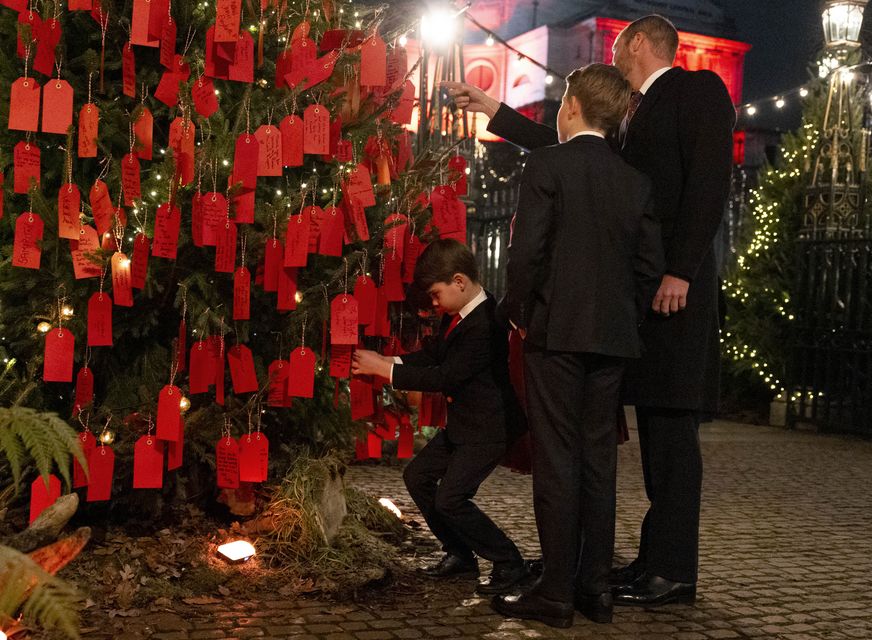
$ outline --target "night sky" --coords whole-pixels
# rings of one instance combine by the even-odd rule
[[[803,84],[808,78],[808,66],[823,45],[821,14],[823,2],[819,0],[716,0],[718,4],[735,20],[739,39],[751,44],[754,48],[746,55],[744,100],[748,102],[768,97]]]

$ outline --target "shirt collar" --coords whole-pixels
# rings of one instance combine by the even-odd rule
[[[598,131],[588,130],[584,130],[576,133],[570,137],[567,141],[568,142],[573,139],[579,136],[586,135],[595,136],[600,138],[605,139],[605,137],[602,133]]]
[[[658,79],[664,74],[672,68],[670,67],[662,67],[651,74],[645,81],[640,88],[640,93],[644,95],[646,94],[656,80]]]
[[[487,295],[483,287],[482,287],[479,293],[459,311],[459,315],[462,320],[474,310],[479,305],[487,300]]]

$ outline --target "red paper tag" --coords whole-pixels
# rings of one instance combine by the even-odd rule
[[[279,128],[271,125],[262,125],[254,132],[258,142],[258,165],[257,172],[258,176],[282,176],[282,136]]]
[[[215,90],[213,81],[209,78],[201,76],[194,84],[192,88],[192,97],[195,109],[200,116],[208,118],[217,111],[219,106]]]
[[[41,261],[41,242],[43,237],[44,225],[40,217],[32,212],[24,212],[18,216],[15,226],[15,232],[12,262],[14,266],[39,270]]]
[[[233,221],[238,224],[242,223],[253,224],[254,220],[255,191],[244,191],[233,197],[232,201]]]
[[[250,33],[246,31],[241,31],[238,35],[235,48],[233,60],[228,69],[228,79],[232,81],[251,83],[254,81],[254,41]]]
[[[318,206],[310,206],[305,208],[310,217],[308,251],[310,253],[318,253],[320,228],[324,212],[322,208]]]
[[[110,500],[114,473],[114,452],[109,446],[100,446],[92,449],[88,457],[89,477],[87,496],[87,502]]]
[[[31,179],[35,181],[37,187],[39,187],[41,178],[41,156],[39,148],[33,143],[29,143],[25,141],[21,141],[15,145],[13,153],[14,167],[14,193],[18,193],[25,194],[29,192],[31,184]]]
[[[83,10],[90,11],[92,8],[92,0],[68,0],[68,8],[70,11],[77,10]]]
[[[217,486],[220,488],[239,488],[239,455],[238,444],[236,440],[225,436],[216,443],[216,460]]]
[[[73,358],[75,339],[69,329],[57,328],[49,332],[46,336],[44,356],[44,368],[43,381],[48,382],[73,382]]]
[[[95,104],[90,103],[83,106],[79,112],[78,129],[78,145],[77,154],[79,158],[96,157],[97,153],[97,142],[99,122],[99,109]]]
[[[143,108],[134,123],[135,152],[140,159],[151,160],[153,152],[153,116],[148,108]]]
[[[237,228],[236,225],[225,219],[224,226],[220,228],[217,234],[215,261],[214,267],[216,272],[223,273],[233,273],[236,260]]]
[[[136,200],[141,199],[140,180],[140,164],[134,153],[129,153],[123,157],[121,161],[123,198],[125,206],[133,206]]]
[[[154,236],[152,247],[152,256],[171,259],[176,259],[181,219],[181,213],[177,206],[165,203],[158,207],[155,218]]]
[[[151,435],[144,435],[137,440],[134,450],[134,466],[133,489],[161,489],[163,484],[164,444]]]
[[[119,306],[133,306],[133,299],[131,279],[131,262],[125,254],[120,252],[115,252],[111,259],[112,289],[112,293],[115,304]]]
[[[385,43],[378,35],[374,35],[362,43],[361,48],[360,77],[360,84],[364,86],[371,86],[382,87],[387,84],[387,55]]]
[[[468,187],[466,174],[467,164],[466,159],[462,156],[458,155],[451,158],[448,163],[448,168],[453,182],[452,187],[457,195],[466,195],[468,192]]]
[[[134,249],[131,268],[131,286],[136,289],[143,289],[145,286],[148,267],[148,260],[150,249],[150,245],[148,237],[144,233],[140,233],[135,237],[134,244]]]
[[[72,123],[73,90],[67,81],[59,79],[51,79],[43,86],[42,132],[46,133],[65,134]]]
[[[342,255],[342,242],[344,230],[344,218],[341,210],[334,206],[330,206],[324,209],[323,215],[320,216],[318,253],[322,255],[333,256],[338,257]]]
[[[235,147],[234,162],[232,179],[234,183],[241,182],[244,189],[249,190],[253,190],[256,188],[259,147],[257,140],[254,135],[247,133],[243,133],[237,139]]]
[[[334,298],[331,304],[331,344],[357,345],[358,341],[358,303],[352,295],[340,294]]]
[[[343,207],[345,210],[347,219],[352,223],[354,232],[360,241],[365,241],[369,240],[368,224],[365,210],[362,204],[355,199],[351,198],[343,201]]]
[[[353,349],[353,345],[347,344],[332,344],[330,354],[330,367],[329,376],[336,378],[349,378],[351,370],[351,360]]]
[[[148,36],[153,41],[158,41],[156,46],[160,46],[160,41],[165,23],[170,19],[169,14],[169,0],[150,0],[151,4],[149,15]]]
[[[268,369],[269,382],[268,401],[268,406],[275,407],[290,407],[292,402],[290,396],[288,396],[288,379],[290,371],[289,365],[286,361],[280,360],[276,360],[271,363]]]
[[[400,254],[396,253],[391,253],[384,256],[383,265],[383,287],[386,299],[390,302],[402,301],[405,300],[405,291],[403,286],[401,273],[402,261]]]
[[[387,59],[386,82],[387,86],[394,90],[404,79],[408,71],[408,55],[405,48],[397,44],[392,49]]]
[[[177,35],[177,27],[175,22],[170,15],[164,22],[161,32],[160,43],[160,62],[164,67],[171,68],[174,62],[175,56],[175,51]]]
[[[337,60],[340,55],[338,51],[331,51],[325,55],[309,62],[299,68],[294,63],[293,70],[285,76],[285,80],[290,87],[300,90],[306,90],[320,83],[329,78],[332,74]]]
[[[254,392],[258,391],[259,385],[256,375],[252,353],[248,347],[244,345],[235,345],[229,349],[227,354],[233,388],[235,394]]]
[[[414,279],[414,272],[418,258],[424,247],[419,237],[414,235],[410,235],[407,240],[404,255],[402,281],[405,283],[411,283]]]
[[[37,477],[31,484],[31,493],[29,523],[32,523],[45,509],[54,504],[56,500],[60,497],[61,489],[61,484],[59,479],[53,474],[49,474],[48,479],[44,480],[41,476]]]
[[[329,153],[330,132],[330,114],[326,107],[318,104],[308,106],[304,113],[304,153],[309,154],[325,154]]]
[[[389,114],[391,119],[395,124],[407,125],[411,123],[415,102],[415,88],[412,82],[408,81],[403,82],[402,91],[397,100],[396,104]],[[406,165],[400,165],[402,169]]]
[[[75,409],[74,414],[77,414],[79,410],[89,405],[93,402],[94,394],[94,377],[92,372],[86,365],[79,370],[76,377],[75,400]]]
[[[204,393],[208,392],[208,387],[215,383],[216,373],[216,367],[215,356],[207,340],[195,342],[192,346],[190,353],[189,370],[189,390],[190,394]]]
[[[112,219],[114,214],[114,210],[107,185],[101,180],[97,179],[89,192],[89,201],[91,205],[94,220],[98,235],[102,236],[112,229]]]
[[[244,267],[238,267],[234,273],[233,320],[250,320],[250,298],[251,276],[249,270]]]
[[[277,310],[282,311],[288,311],[296,309],[297,275],[297,267],[282,267],[279,269]]]
[[[371,325],[375,320],[375,316],[377,300],[377,288],[374,280],[363,275],[357,278],[354,289],[354,296],[358,303],[358,322],[362,325]]]
[[[60,20],[50,18],[42,22],[37,39],[36,54],[34,58],[33,67],[35,70],[46,75],[50,75],[55,62],[55,56],[56,48],[62,37],[62,30]]]
[[[284,267],[305,267],[307,263],[309,245],[310,223],[310,214],[308,209],[304,209],[300,214],[290,216],[287,225],[286,239],[284,257]]]
[[[384,238],[386,254],[398,254],[401,260],[404,255],[405,243],[408,227],[408,218],[402,214],[396,213],[389,216],[385,221],[385,231]]]
[[[264,434],[257,432],[239,438],[239,459],[240,481],[247,482],[263,482],[267,480],[268,474],[268,440]]]
[[[448,235],[463,233],[465,243],[466,221],[466,209],[464,204],[459,200],[451,187],[443,185],[433,190],[430,199],[433,212],[431,224],[437,228],[441,237]]]
[[[123,47],[122,52],[122,88],[123,94],[131,98],[136,98],[136,84],[135,55],[132,47],[132,43],[128,43],[128,45]]]
[[[79,228],[78,242],[72,242],[76,245],[71,251],[72,260],[74,269],[75,278],[79,279],[97,277],[101,276],[101,261],[98,255],[95,254],[100,248],[99,236],[94,228],[88,225],[84,225]]]
[[[231,42],[236,43],[240,27],[240,20],[242,0],[217,0],[216,7],[216,16],[214,38],[214,42]]]
[[[179,117],[174,119],[170,126],[169,135],[169,145],[173,151],[173,155],[176,165],[176,174],[181,185],[189,185],[194,179],[194,160],[196,129],[192,120]]]
[[[382,458],[382,439],[373,433],[369,433],[367,443],[368,453],[370,458]]]
[[[223,231],[227,221],[228,207],[226,199],[224,195],[218,192],[208,192],[202,196],[201,200],[202,214],[202,240],[204,245],[209,246],[215,246],[217,243],[217,239],[219,231]]]
[[[274,292],[278,290],[279,272],[283,266],[283,245],[279,242],[277,238],[268,238],[266,242],[264,265],[264,273],[263,290],[269,292]]]
[[[314,381],[316,358],[314,351],[308,348],[301,347],[296,349],[291,353],[290,360],[290,371],[288,385],[288,395],[294,397],[312,398],[314,394]]]
[[[411,424],[404,422],[402,422],[400,426],[399,441],[397,451],[397,459],[406,459],[411,458],[413,454],[414,436]]]
[[[307,22],[303,22],[298,27],[291,42],[290,53],[291,58],[289,66],[288,73],[295,74],[304,74],[316,60],[318,51],[317,46],[313,40],[307,36],[309,31]],[[283,79],[286,85],[287,80]]]
[[[350,391],[351,413],[352,420],[360,420],[372,416],[374,412],[373,391],[372,384],[366,379],[358,377],[353,377],[350,381],[349,385]]]
[[[180,402],[183,395],[181,391],[178,387],[166,384],[160,392],[158,400],[156,427],[156,437],[161,440],[170,441],[175,441],[179,438],[180,410]]]
[[[77,436],[77,441],[79,448],[83,454],[86,461],[88,461],[91,453],[96,445],[96,440],[92,434],[86,431]],[[88,485],[88,476],[77,458],[73,457],[73,488],[81,488]]]
[[[181,467],[183,463],[184,443],[184,421],[180,414],[178,429],[178,439],[174,441],[170,441],[166,443],[167,457],[167,470],[172,471]]]
[[[149,38],[149,23],[151,7],[151,0],[134,0],[130,28],[130,40],[132,44],[144,46],[157,46],[159,43]]]
[[[280,122],[280,128],[282,144],[282,165],[288,167],[293,167],[302,166],[304,159],[304,126],[303,119],[293,115],[288,115]]]
[[[91,295],[88,304],[88,312],[87,325],[88,331],[87,342],[88,346],[113,346],[112,317],[112,298],[107,292],[96,292]]]
[[[38,131],[40,99],[41,91],[40,86],[34,78],[23,77],[16,80],[11,84],[8,128],[11,129],[37,132]]]
[[[343,188],[343,193],[364,207],[374,206],[376,202],[372,184],[370,170],[364,165],[359,163],[352,171]]]
[[[365,336],[373,336],[390,337],[390,323],[387,298],[385,294],[384,287],[378,289],[377,294],[376,303],[375,318],[373,322],[366,327]]]

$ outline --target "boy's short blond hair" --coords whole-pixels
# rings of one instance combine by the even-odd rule
[[[584,120],[592,127],[608,132],[618,128],[626,114],[632,89],[630,85],[616,67],[599,63],[594,63],[575,70],[567,76],[567,97],[574,96],[579,100]]]

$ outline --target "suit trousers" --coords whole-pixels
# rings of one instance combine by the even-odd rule
[[[466,444],[452,443],[442,429],[405,468],[404,479],[408,492],[421,512],[431,531],[442,542],[444,552],[470,559],[476,554],[496,564],[518,564],[523,560],[516,546],[494,522],[476,506],[472,499],[476,494],[481,483],[490,475],[505,453],[506,443],[479,443]]]
[[[614,548],[615,526],[617,434],[615,419],[625,359],[594,354],[546,351],[527,343],[525,347],[525,363],[528,416],[533,443],[533,482],[535,515],[543,557],[543,575],[536,589],[540,595],[553,600],[571,603],[576,593],[591,595],[607,592],[609,575]]]
[[[693,583],[697,582],[698,560],[699,523],[703,466],[698,435],[699,419],[698,413],[691,410],[637,407],[636,411],[646,492],[650,505],[643,522],[638,560],[647,572],[677,582]]]

